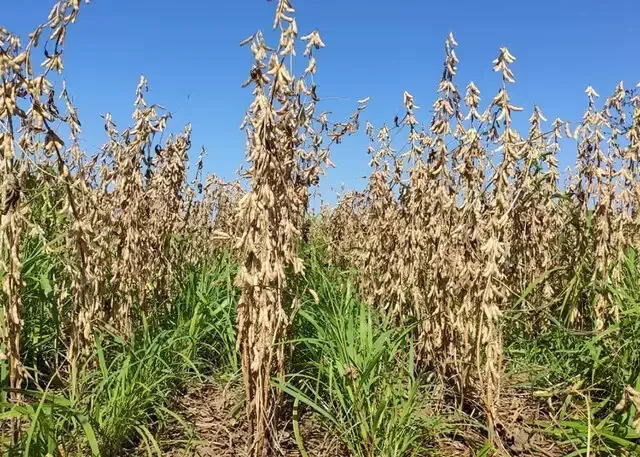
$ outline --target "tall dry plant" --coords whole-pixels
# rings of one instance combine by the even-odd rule
[[[388,127],[383,126],[374,140],[373,126],[368,125],[373,172],[362,196],[346,193],[326,218],[348,229],[332,228],[331,248],[341,252],[330,259],[355,269],[361,293],[373,305],[388,312],[398,323],[410,315],[420,321],[418,336],[421,362],[436,369],[444,381],[453,385],[460,406],[482,406],[490,430],[498,430],[501,422],[498,412],[503,371],[504,314],[517,302],[533,318],[521,325],[531,333],[548,324],[540,310],[550,309],[568,313],[569,323],[577,328],[594,323],[601,329],[617,320],[617,312],[609,301],[604,284],[616,278],[616,266],[628,246],[639,247],[636,233],[638,209],[638,93],[619,84],[602,108],[597,107],[595,90],[588,88],[589,105],[581,124],[572,132],[569,123],[556,118],[548,127],[541,109],[534,105],[526,133],[520,134],[514,127],[512,117],[522,109],[511,103],[508,88],[515,81],[511,67],[516,58],[504,47],[492,64],[503,79],[497,94],[484,110],[480,106],[480,92],[473,82],[468,84],[463,98],[456,86],[457,60],[453,35],[445,41],[445,63],[429,127],[420,127],[413,97],[405,91],[406,116],[393,127],[408,133],[403,153],[396,153]],[[557,157],[562,142],[576,138],[579,163],[566,184],[561,184]],[[595,306],[587,297],[589,289],[598,291]],[[568,302],[582,302],[579,308],[563,309]],[[533,283],[538,285],[521,300],[517,299]],[[602,284],[594,289],[587,284]]]
[[[82,150],[79,144],[80,120],[63,79],[55,80],[52,75],[62,73],[65,37],[68,25],[75,21],[81,5],[79,0],[56,1],[47,21],[32,33],[25,47],[18,38],[3,29],[0,34],[0,45],[3,88],[1,102],[3,209],[2,222],[3,284],[2,357],[9,360],[11,386],[18,389],[25,374],[20,365],[20,295],[22,284],[20,273],[20,248],[24,233],[39,237],[46,251],[62,262],[63,274],[54,285],[63,334],[67,335],[67,356],[73,370],[80,355],[89,353],[93,345],[93,332],[98,327],[116,329],[127,339],[141,313],[150,312],[150,303],[161,303],[169,297],[175,272],[187,261],[197,262],[214,250],[228,247],[229,236],[214,231],[221,240],[214,248],[202,249],[202,241],[214,225],[232,226],[229,206],[237,201],[237,192],[216,191],[216,198],[203,192],[202,161],[198,162],[197,179],[190,184],[187,179],[191,129],[188,124],[180,134],[163,139],[170,114],[159,105],[147,105],[144,95],[149,86],[143,76],[136,91],[132,126],[119,133],[109,114],[104,116],[108,140],[102,150],[92,154]],[[23,184],[27,178],[43,191],[63,195],[62,204],[51,208],[59,218],[65,237],[45,232],[23,202]],[[42,48],[43,34],[49,34],[42,51],[45,57],[42,73],[35,73],[32,59],[35,51]],[[221,217],[213,202],[220,200],[230,197]],[[228,189],[219,181],[218,189]]]
[[[9,360],[10,388],[19,389],[26,373],[22,368],[20,360],[20,332],[22,327],[20,294],[23,286],[21,275],[20,248],[24,231],[28,223],[28,206],[24,204],[21,191],[26,175],[32,171],[34,160],[52,162],[57,166],[59,180],[65,183],[68,173],[62,151],[63,142],[54,130],[60,127],[59,122],[67,125],[73,136],[80,130],[75,111],[71,109],[64,113],[56,106],[53,75],[62,73],[63,65],[64,45],[68,26],[76,20],[81,6],[81,0],[60,0],[54,4],[47,21],[30,34],[27,44],[23,46],[19,38],[0,27],[0,72],[2,80],[2,90],[0,94],[0,153],[3,196],[3,210],[0,224],[3,286],[3,308],[0,357]],[[42,50],[44,56],[41,72],[37,72],[32,62],[35,50]],[[46,43],[41,48],[43,33],[47,35]],[[67,197],[71,201],[69,186],[66,182]]]
[[[126,338],[131,334],[135,316],[152,312],[151,305],[164,303],[169,299],[175,275],[187,262],[197,263],[215,251],[229,247],[230,235],[221,231],[233,227],[230,204],[236,204],[238,187],[223,182],[213,176],[207,177],[204,184],[202,173],[204,149],[197,158],[195,176],[190,183],[188,178],[191,143],[191,127],[188,123],[181,132],[163,139],[170,116],[160,105],[147,103],[144,96],[148,89],[147,79],[142,76],[137,87],[133,115],[134,125],[119,132],[109,114],[105,115],[105,126],[109,139],[95,159],[85,164],[87,175],[94,176],[91,187],[85,194],[91,196],[92,210],[104,248],[94,243],[94,258],[100,258],[105,252],[103,280],[109,282],[109,301],[90,313],[89,319],[112,326]],[[99,295],[104,301],[105,292]]]
[[[246,86],[251,86],[254,99],[249,108],[242,126],[247,135],[247,159],[250,164],[245,176],[249,179],[250,191],[239,201],[238,210],[242,231],[238,244],[243,259],[236,280],[242,294],[237,307],[238,341],[246,400],[246,409],[252,440],[250,451],[252,455],[261,456],[273,451],[278,439],[276,426],[281,398],[269,385],[272,375],[283,377],[285,366],[283,339],[290,322],[289,317],[298,300],[289,300],[286,293],[287,277],[303,273],[303,265],[298,253],[303,222],[309,199],[309,188],[317,183],[325,166],[330,165],[329,148],[344,135],[357,130],[359,113],[365,107],[362,102],[349,122],[330,125],[326,113],[316,114],[317,95],[314,80],[316,65],[314,51],[325,46],[316,30],[301,38],[306,44],[303,54],[309,63],[299,78],[292,72],[298,37],[297,23],[292,16],[294,10],[289,0],[278,0],[273,27],[281,32],[278,46],[274,49],[268,47],[261,31],[243,41],[242,45],[249,45],[255,59]]]

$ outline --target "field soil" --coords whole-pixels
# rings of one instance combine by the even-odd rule
[[[248,429],[242,404],[242,386],[237,384],[202,384],[191,387],[180,400],[178,406],[182,417],[193,429],[192,437],[189,443],[184,444],[184,432],[176,431],[174,440],[182,444],[172,446],[164,455],[171,457],[241,457],[248,456],[247,443],[249,442]],[[300,422],[300,431],[308,457],[321,457],[332,456],[339,457],[348,455],[345,451],[340,449],[340,444],[309,417],[303,417]],[[299,457],[301,453],[296,445],[292,422],[281,425],[280,446],[281,455],[288,457]],[[175,430],[184,430],[184,427],[177,427]]]
[[[185,427],[176,422],[167,434],[165,441],[169,447],[164,454],[168,457],[248,457],[249,434],[242,403],[242,386],[237,382],[227,384],[205,383],[192,386],[178,401],[177,409],[181,417],[192,430],[190,437],[185,434]],[[532,400],[530,396],[514,387],[505,390],[500,403],[502,422],[498,427],[505,450],[510,456],[535,456],[560,457],[570,450],[542,435],[530,425],[536,421],[549,419],[539,403]],[[349,457],[348,451],[341,446],[338,440],[325,430],[309,416],[303,416],[300,421],[300,434],[309,457]],[[472,457],[477,454],[472,450],[482,448],[483,437],[468,430],[463,433],[456,433],[439,439],[432,450],[435,455],[446,457]],[[278,427],[281,431],[279,455],[286,457],[298,457],[302,455],[296,444],[292,423],[286,423]]]

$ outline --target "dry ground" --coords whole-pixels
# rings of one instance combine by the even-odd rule
[[[244,457],[248,455],[247,450],[248,434],[242,406],[242,387],[236,383],[224,385],[217,383],[193,386],[179,401],[178,408],[182,417],[193,429],[192,438],[185,443],[184,427],[177,426],[166,438],[168,449],[164,455],[172,457]],[[525,393],[513,388],[505,392],[501,401],[501,414],[503,425],[498,428],[509,456],[537,456],[558,457],[567,452],[533,429],[532,422],[545,416],[544,411]],[[303,417],[300,424],[302,438],[309,457],[348,457],[348,452],[341,448],[339,442],[309,417]],[[442,438],[431,454],[446,457],[472,457],[477,454],[471,450],[481,448],[483,437],[467,429]],[[280,445],[284,457],[297,457],[301,455],[296,444],[292,424],[288,423],[282,426]]]
[[[242,387],[236,384],[223,385],[203,384],[190,389],[179,402],[180,414],[194,429],[194,436],[190,443],[175,445],[164,455],[172,457],[243,457],[248,455],[247,449],[248,433],[241,401]],[[323,431],[319,424],[314,424],[310,417],[301,419],[300,430],[309,457],[346,456],[336,439]],[[280,444],[282,455],[289,457],[299,457],[300,453],[295,441],[292,424],[282,425]]]

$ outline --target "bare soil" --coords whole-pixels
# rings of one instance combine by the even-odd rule
[[[248,430],[242,405],[242,387],[236,384],[223,385],[219,384],[203,384],[191,388],[179,401],[179,414],[193,429],[192,438],[185,443],[188,438],[184,425],[171,432],[176,436],[169,436],[163,442],[169,443],[169,449],[163,454],[169,457],[248,457]],[[339,441],[324,431],[320,424],[314,423],[311,417],[302,417],[300,423],[300,431],[308,457],[347,456],[346,452],[340,448]],[[292,424],[288,423],[280,426],[279,454],[286,457],[297,457],[301,455],[295,441]]]
[[[163,439],[166,451],[162,454],[171,457],[248,457],[248,430],[242,405],[242,387],[237,383],[227,384],[211,383],[192,386],[177,403],[179,414],[191,431],[177,421]],[[540,456],[555,457],[563,455],[567,451],[536,430],[531,424],[537,420],[548,418],[540,404],[527,394],[514,388],[507,388],[502,395],[499,414],[501,419],[498,431],[507,456]],[[310,416],[303,416],[300,421],[300,431],[305,449],[309,457],[348,457],[348,452],[342,448],[338,439],[325,431],[323,427]],[[473,457],[486,439],[468,429],[439,439],[435,446],[434,455],[446,457]],[[296,443],[291,422],[280,425],[279,456],[298,457],[302,455]]]

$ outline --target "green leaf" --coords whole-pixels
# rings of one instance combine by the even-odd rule
[[[47,275],[43,273],[44,274],[41,274],[39,279],[40,283],[40,286],[45,296],[49,296],[53,290],[50,283],[49,279]]]

